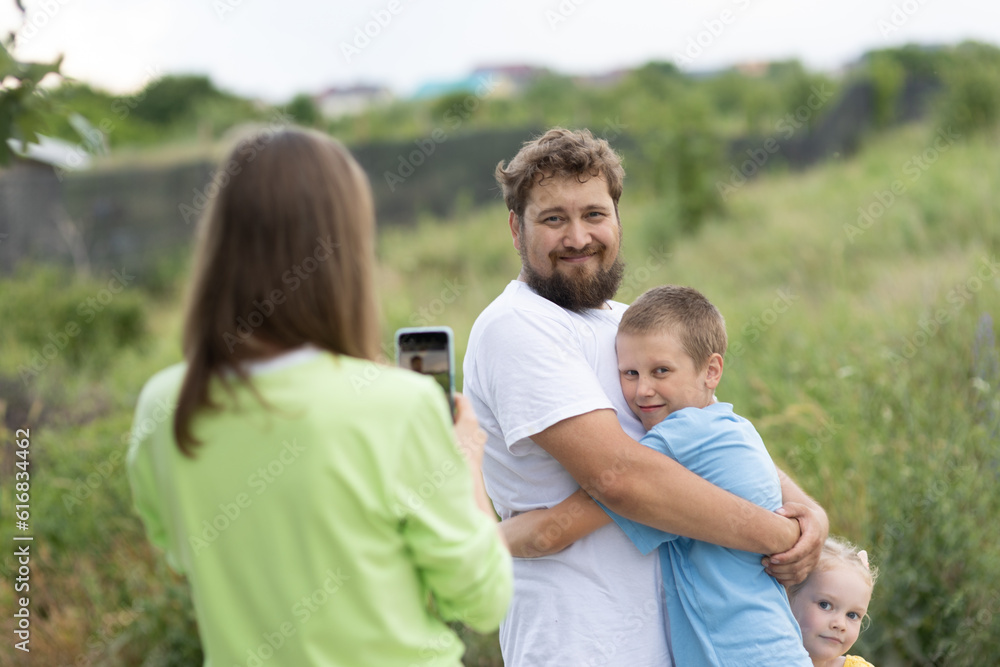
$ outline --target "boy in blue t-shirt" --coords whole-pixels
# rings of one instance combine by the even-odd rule
[[[783,505],[778,472],[751,422],[733,413],[731,404],[715,402],[714,392],[721,378],[727,341],[724,321],[718,310],[695,289],[663,285],[641,295],[623,315],[616,340],[621,387],[627,402],[648,432],[640,443],[669,456],[713,484],[773,511]],[[514,557],[537,557],[557,552],[613,519],[644,554],[659,549],[673,658],[676,665],[774,665],[811,667],[812,663],[802,644],[801,632],[791,612],[784,588],[764,570],[760,555],[731,549],[650,528],[600,508],[582,489],[554,507],[527,512],[502,523]]]

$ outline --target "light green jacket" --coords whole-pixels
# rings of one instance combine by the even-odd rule
[[[253,375],[254,385],[270,406],[266,408],[241,384],[230,398],[217,386],[211,394],[225,409],[199,413],[193,432],[201,442],[194,459],[181,455],[172,436],[173,413],[184,371],[183,364],[168,368],[150,379],[139,397],[128,458],[128,471],[136,505],[152,543],[163,550],[172,567],[188,576],[207,664],[215,667],[258,666],[458,665],[464,646],[442,619],[459,620],[480,631],[496,629],[507,608],[512,590],[511,561],[498,539],[494,522],[475,508],[469,471],[456,447],[442,391],[431,379],[412,372],[320,352],[293,365]]]

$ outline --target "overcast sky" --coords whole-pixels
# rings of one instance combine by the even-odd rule
[[[813,69],[834,70],[869,49],[908,43],[949,44],[969,38],[1000,45],[1000,4],[994,0],[846,0],[819,2],[784,0],[734,0],[694,2],[639,0],[355,0],[351,2],[311,0],[26,0],[27,20],[23,25],[13,0],[0,0],[0,30],[20,32],[16,56],[28,60],[45,60],[64,54],[64,73],[116,93],[132,92],[160,73],[206,73],[219,87],[247,96],[282,103],[298,92],[316,92],[332,86],[365,83],[386,85],[405,96],[423,83],[463,77],[479,65],[526,64],[545,66],[564,73],[593,74],[654,60],[670,60],[689,70],[713,69],[744,61],[798,58]]]

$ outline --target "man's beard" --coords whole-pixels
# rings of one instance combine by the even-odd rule
[[[566,275],[556,270],[554,265],[559,261],[553,252],[549,257],[553,264],[552,274],[547,277],[540,275],[529,263],[525,246],[521,245],[520,252],[524,275],[527,283],[536,293],[562,307],[574,312],[580,312],[587,309],[600,308],[616,294],[623,278],[624,263],[618,255],[610,267],[604,268],[603,260],[608,247],[602,245],[595,249],[600,264],[594,276],[578,276]],[[595,251],[593,247],[584,248],[583,254]]]

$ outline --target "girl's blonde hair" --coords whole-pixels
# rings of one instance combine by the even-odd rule
[[[869,590],[873,590],[878,574],[878,568],[870,563],[866,551],[860,550],[850,542],[837,537],[828,537],[822,549],[819,561],[813,572],[827,571],[841,567],[845,567],[855,570],[867,582]],[[790,602],[795,598],[811,577],[812,573],[805,580],[787,588],[787,594]],[[861,629],[865,629],[868,625],[863,625]],[[867,613],[864,619],[868,619]]]
[[[828,571],[841,566],[851,568],[858,572],[872,590],[878,575],[878,569],[868,561],[867,552],[860,550],[849,542],[838,537],[828,537],[822,549],[819,561],[814,571]],[[790,599],[794,598],[808,580],[808,576],[804,581],[789,587],[787,592]]]
[[[218,191],[201,220],[185,318],[183,346],[187,366],[173,423],[176,442],[182,452],[191,457],[198,442],[191,429],[195,413],[215,406],[209,397],[209,382],[215,378],[228,388],[234,372],[237,381],[253,387],[241,362],[308,344],[338,355],[376,359],[379,341],[377,305],[374,289],[374,209],[368,178],[344,146],[324,134],[290,127],[277,131],[266,130],[239,143],[217,172]]]

